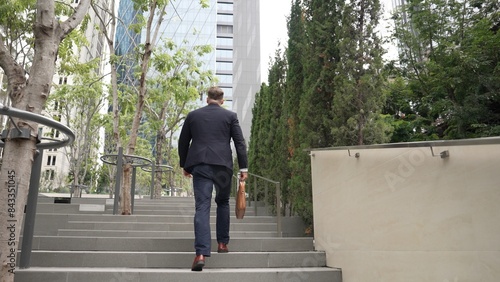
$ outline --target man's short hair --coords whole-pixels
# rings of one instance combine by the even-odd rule
[[[222,100],[224,95],[224,93],[222,89],[216,86],[214,86],[209,88],[207,93],[208,97],[209,98],[213,100]]]

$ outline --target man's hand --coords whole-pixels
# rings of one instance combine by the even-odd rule
[[[245,181],[248,177],[248,172],[240,172],[240,181]]]
[[[183,169],[183,175],[187,177],[190,177],[191,179],[192,175],[190,173]]]

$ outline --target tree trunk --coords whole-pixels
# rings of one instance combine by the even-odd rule
[[[161,167],[163,161],[163,146],[165,143],[165,137],[164,126],[157,132],[156,143],[156,152],[155,161],[156,167],[158,171],[155,175],[156,177],[155,181],[154,194],[154,199],[161,199],[162,183],[165,168]],[[165,118],[164,110],[162,110],[160,116],[160,120],[164,120]]]
[[[122,186],[120,192],[121,214],[124,215],[130,215],[132,214],[131,207],[131,181],[132,169],[132,165],[128,163],[127,163],[123,165],[123,169]],[[129,187],[127,191],[125,187]]]
[[[81,1],[74,14],[66,22],[60,22],[55,16],[54,8],[55,4],[53,0],[38,0],[37,5],[36,21],[34,26],[35,48],[33,63],[29,73],[29,84],[27,82],[23,68],[16,63],[5,47],[4,42],[0,40],[0,65],[8,77],[8,93],[11,99],[13,107],[33,113],[40,114],[49,94],[55,67],[55,62],[57,57],[58,47],[63,38],[79,24],[88,10],[90,0]],[[29,139],[12,138],[8,137],[5,141],[0,178],[0,226],[2,230],[0,237],[0,261],[1,265],[0,276],[0,282],[13,282],[17,257],[17,251],[19,244],[20,231],[23,223],[24,208],[26,204],[33,161],[36,150],[36,143],[38,132],[38,124],[34,122],[15,118],[14,123],[18,128],[30,131]],[[10,133],[17,130],[11,123],[9,127]]]

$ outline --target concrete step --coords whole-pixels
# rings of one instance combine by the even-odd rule
[[[194,205],[195,202],[194,197],[166,197],[159,199],[150,199],[146,197],[144,198],[138,198],[134,199],[134,205],[142,205],[146,204],[153,205],[171,205],[175,206],[188,205]],[[70,197],[67,195],[62,198],[71,203],[82,204],[99,204],[114,205],[114,198],[104,198],[86,197],[78,198]],[[56,201],[56,197],[38,197],[38,204],[45,203],[53,203]],[[249,206],[253,206],[254,202],[248,199],[247,204]],[[230,197],[230,203],[233,204],[235,203],[235,199]],[[259,201],[257,204],[259,206],[264,206],[265,204]],[[214,197],[212,197],[212,203],[214,203]]]
[[[69,214],[113,214],[113,207],[102,204],[45,204],[37,204],[37,213]],[[146,207],[142,206],[134,208],[133,213],[135,215],[186,215],[193,216],[195,212],[194,208],[178,207],[170,207],[150,206]],[[255,209],[247,209],[244,216],[255,216]],[[259,209],[259,215],[268,215],[270,214]],[[216,210],[214,206],[211,211],[212,216],[216,216]],[[234,206],[230,206],[231,213],[234,213]]]
[[[167,223],[159,222],[161,223],[147,222],[101,222],[79,221],[71,221],[66,224],[65,228],[61,228],[58,230],[65,229],[76,229],[99,230],[127,230],[160,231],[194,231],[194,225],[191,218],[191,222],[177,223]],[[240,223],[233,220],[230,224],[230,231],[277,231],[276,223]],[[215,223],[211,222],[211,228],[215,231]]]
[[[147,209],[142,208],[140,209],[134,209],[133,214],[136,215],[173,215],[190,216],[194,216],[196,210],[192,209],[178,209],[174,210],[164,209],[157,209],[153,208]],[[254,210],[249,210],[245,212],[245,216],[254,216],[255,214]],[[210,215],[211,213],[211,217],[216,215],[216,210],[212,209]],[[234,212],[234,207],[231,207],[231,210],[233,214]],[[109,210],[110,215],[112,213],[112,209]]]
[[[140,268],[189,268],[194,258],[194,252],[128,252],[94,251],[90,252],[84,251],[32,251],[30,263],[32,267],[117,267]],[[235,252],[231,251],[225,254],[212,253],[211,257],[207,259],[207,268],[262,268],[269,267],[273,268],[294,267],[322,267],[326,266],[326,256],[324,252]]]
[[[342,270],[326,267],[326,253],[314,251],[313,237],[303,237],[303,225],[299,218],[282,217],[284,236],[302,236],[277,238],[277,218],[267,214],[263,203],[257,203],[259,209],[256,216],[253,206],[247,206],[246,218],[239,220],[234,217],[234,199],[231,200],[230,254],[216,254],[215,225],[215,203],[212,207],[211,225],[212,231],[212,256],[208,259],[202,274],[189,270],[194,256],[194,233],[193,229],[194,197],[169,197],[160,199],[135,199],[134,216],[112,215],[113,199],[95,198],[72,198],[70,204],[54,203],[44,199],[37,210],[30,269],[16,269],[15,282],[34,281],[62,281],[66,282],[121,281],[153,282],[158,281],[216,281],[220,282],[231,281],[245,282],[250,281],[289,281],[342,282]]]
[[[135,251],[140,252],[184,252],[194,250],[192,238],[141,238],[101,237],[51,236],[34,236],[32,250],[71,251],[116,251],[131,252]],[[285,238],[231,238],[229,245],[232,252],[292,252],[313,251],[313,239],[306,237],[289,237]],[[214,237],[212,240],[212,251],[216,253],[217,243]]]
[[[155,238],[194,238],[194,232],[192,226],[189,231],[156,231],[134,230],[101,230],[103,229],[95,230],[73,229],[62,229],[58,230],[58,236],[101,237],[132,237]],[[276,231],[237,231],[231,230],[230,234],[232,238],[245,238],[249,237],[254,238],[261,238],[278,237]],[[212,230],[212,238],[217,234]],[[216,226],[211,226],[214,231]]]
[[[59,221],[62,220],[67,222],[72,221],[90,221],[95,222],[99,221],[104,222],[151,222],[158,223],[162,222],[167,223],[178,223],[193,222],[193,215],[123,215],[101,214],[61,214],[37,213],[36,217],[36,221],[41,220],[55,220]],[[236,222],[243,223],[276,223],[276,217],[270,216],[246,216],[242,219],[236,219],[234,214],[230,214],[231,218]],[[216,217],[211,215],[211,222],[215,222]]]
[[[177,269],[153,268],[63,268],[60,267],[46,268],[33,267],[28,269],[20,269],[16,271],[15,282],[49,281],[53,282],[91,282],[114,281],[157,282],[204,282],[208,281],[227,282],[284,281],[283,282],[299,281],[310,282],[342,282],[342,275],[340,269],[324,267],[290,268],[268,268],[212,269],[207,266],[202,272],[192,272],[189,268]]]
[[[80,198],[72,197],[68,194],[55,194],[51,197],[38,196],[38,203],[54,203],[54,200],[56,197],[68,199],[70,198],[70,203],[77,203],[100,204],[106,204],[111,205],[114,203],[114,199],[109,197],[105,195],[93,195],[90,197],[85,196]],[[178,205],[187,205],[195,203],[194,197],[163,197],[159,199],[150,199],[149,196],[143,196],[142,198],[138,198],[134,199],[135,204],[144,204],[163,205],[167,204]],[[246,199],[248,200],[248,205],[253,206],[254,202],[250,199]],[[262,206],[265,204],[262,202],[257,202],[257,206]],[[235,199],[230,197],[230,203],[234,203]],[[211,198],[214,199],[214,197]]]
[[[37,203],[37,213],[43,213],[66,214],[70,214],[89,213],[96,214],[109,213],[113,213],[111,212],[107,211],[105,204],[76,203],[66,204],[44,203]]]

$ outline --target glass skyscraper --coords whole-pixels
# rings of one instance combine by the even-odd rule
[[[140,43],[140,35],[128,27],[131,25],[137,23],[137,12],[134,8],[134,4],[132,0],[121,0],[118,9],[118,18],[120,19],[117,23],[115,37],[115,54],[122,57],[119,64],[117,65],[118,81],[119,83],[130,84],[135,84],[135,80],[133,74],[133,68],[136,63],[134,59],[129,56],[137,45]]]
[[[218,79],[218,86],[224,90],[226,102],[224,105],[238,114],[245,138],[249,142],[252,115],[251,114],[255,95],[260,89],[260,31],[259,0],[248,1],[238,0],[210,0],[209,8],[202,8],[198,0],[176,0],[169,3],[164,20],[161,26],[159,40],[166,38],[173,40],[176,45],[188,49],[198,45],[211,45],[215,51],[203,57],[204,66],[215,73]],[[122,55],[139,41],[137,37],[118,26],[116,34],[117,54]],[[131,0],[120,0],[119,15],[123,20],[123,24],[126,25],[134,22],[135,14]],[[120,74],[126,75],[126,70],[131,71],[127,62],[125,69],[121,69]]]

